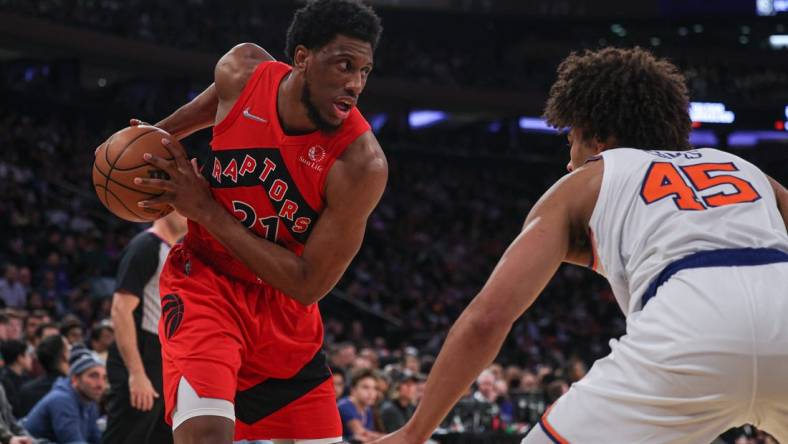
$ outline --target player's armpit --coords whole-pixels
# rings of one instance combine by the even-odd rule
[[[275,60],[270,54],[261,47],[253,43],[246,42],[237,45],[220,58],[215,67],[214,76],[217,93],[220,101],[225,102],[234,102],[238,97],[245,86],[247,81],[260,63],[267,61]]]
[[[781,214],[787,230],[788,232],[788,190],[781,184],[771,177],[767,176],[774,190],[775,195],[778,209]]]

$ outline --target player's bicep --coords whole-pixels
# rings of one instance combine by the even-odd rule
[[[530,306],[549,281],[567,255],[569,248],[569,215],[565,203],[545,198],[537,204],[529,215],[524,228],[504,253],[484,287],[471,304],[472,309],[492,323],[512,323]]]
[[[507,249],[484,287],[472,304],[477,312],[490,323],[511,323],[529,307],[547,284],[562,262],[571,260],[578,255],[575,234],[579,227],[586,227],[599,190],[602,167],[585,167],[563,178],[544,194],[532,209],[527,218],[523,230]]]
[[[321,293],[326,292],[337,282],[359,249],[362,243],[368,218],[382,196],[387,178],[387,166],[384,158],[373,157],[360,165],[352,162],[342,162],[332,168],[326,188],[326,206],[307,242],[302,257],[309,267],[308,274],[320,282],[314,282]]]
[[[253,43],[241,43],[233,48],[220,58],[216,65],[214,73],[214,78],[217,94],[221,102],[234,101],[238,97],[245,86],[247,81],[259,64],[265,61],[270,61],[275,59],[261,47]]]

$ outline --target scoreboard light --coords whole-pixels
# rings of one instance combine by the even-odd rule
[[[733,111],[727,110],[725,104],[714,102],[691,102],[689,110],[690,117],[693,122],[729,124],[735,122],[735,114]]]
[[[770,35],[769,39],[769,43],[772,48],[775,49],[785,48],[788,47],[788,35],[784,34],[773,34],[775,35]]]
[[[758,15],[763,16],[778,15],[776,14],[788,12],[788,0],[756,0],[756,11]]]
[[[432,126],[445,120],[449,117],[446,112],[435,110],[417,110],[409,113],[408,120],[410,127],[414,129],[426,128],[427,127]]]
[[[558,130],[548,125],[544,119],[536,117],[521,117],[519,120],[519,126],[522,130],[527,131],[539,132],[552,133],[558,133]]]

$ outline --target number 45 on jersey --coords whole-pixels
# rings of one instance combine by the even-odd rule
[[[741,203],[757,201],[761,196],[750,183],[743,179],[729,174],[714,174],[740,170],[732,162],[722,163],[703,163],[677,167],[671,162],[653,162],[646,173],[641,190],[641,196],[646,204],[651,204],[671,196],[678,209],[685,210],[705,210],[710,208]],[[706,196],[699,196],[699,192],[723,185],[731,185],[735,192],[720,192]],[[684,177],[679,171],[683,172]]]

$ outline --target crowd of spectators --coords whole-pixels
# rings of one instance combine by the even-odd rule
[[[536,199],[563,171],[565,153],[558,149],[541,164],[479,148],[486,142],[462,136],[460,141],[443,136],[423,136],[419,144],[444,146],[421,154],[410,139],[382,140],[390,161],[389,187],[370,220],[364,246],[337,287],[355,307],[329,305],[325,311],[326,342],[347,438],[363,442],[400,426],[412,413],[423,392],[424,381],[450,325],[484,282]],[[90,181],[93,147],[133,115],[109,116],[94,108],[66,108],[54,102],[23,111],[0,110],[0,144],[7,149],[0,163],[0,311],[0,352],[5,362],[0,374],[0,443],[24,443],[30,433],[55,441],[52,406],[72,403],[89,419],[80,433],[92,437],[99,412],[95,394],[104,390],[101,363],[114,336],[108,317],[118,256],[131,237],[144,227],[112,219],[93,196]],[[624,320],[604,279],[578,267],[563,266],[531,310],[516,323],[494,365],[485,370],[441,426],[441,433],[494,433],[515,437],[532,426],[546,407],[584,374],[588,365],[609,351],[607,341],[624,333]],[[209,0],[189,0],[185,2],[54,0],[27,2],[0,0],[0,9],[174,46],[217,52],[251,35],[279,49],[292,7],[251,1],[248,8],[222,9]],[[547,88],[556,60],[536,60],[528,48],[539,35],[512,39],[513,30],[485,18],[472,26],[479,34],[453,31],[469,24],[453,16],[436,35],[429,23],[408,26],[410,33],[384,33],[377,69],[380,75],[461,85],[522,87]],[[709,95],[724,87],[748,97],[777,97],[788,88],[787,74],[751,66],[694,65],[688,62],[682,64],[694,91]],[[758,444],[774,442],[752,428],[729,431],[724,442]],[[188,149],[198,151],[206,145],[204,135],[186,141]],[[386,27],[396,29],[401,16],[385,12]],[[125,110],[132,114],[141,103],[127,103]],[[573,35],[591,39],[580,30]],[[546,144],[559,145],[553,137]]]
[[[370,221],[365,244],[338,287],[349,299],[363,303],[367,310],[401,322],[382,332],[361,316],[352,321],[326,313],[326,342],[334,369],[338,400],[346,417],[356,418],[368,433],[357,431],[360,441],[392,429],[410,415],[418,401],[423,383],[449,326],[481,285],[510,240],[515,236],[535,199],[562,171],[562,151],[556,150],[556,163],[532,164],[521,160],[429,154],[397,149],[391,142],[389,187]],[[115,261],[128,239],[142,227],[108,218],[90,191],[89,166],[92,149],[112,124],[106,122],[93,132],[84,117],[57,119],[54,115],[5,112],[0,136],[8,154],[0,165],[0,210],[3,227],[0,244],[4,274],[0,281],[0,304],[5,304],[0,331],[6,340],[0,349],[6,363],[1,376],[11,414],[18,419],[30,414],[36,403],[57,387],[56,399],[70,399],[79,383],[70,384],[67,344],[84,344],[103,357],[113,338],[108,320]],[[604,280],[587,270],[567,265],[561,269],[532,309],[517,322],[494,366],[480,376],[475,386],[442,425],[442,432],[507,433],[515,437],[534,423],[546,406],[582,375],[589,364],[609,351],[607,341],[624,332],[624,321]],[[753,431],[751,442],[766,442]],[[36,433],[47,433],[34,421]],[[367,390],[374,381],[374,397]]]
[[[708,21],[665,20],[621,22],[606,20],[559,21],[537,17],[490,15],[400,10],[395,8],[379,8],[385,30],[376,57],[375,76],[435,84],[526,91],[546,91],[552,82],[557,64],[571,50],[609,45],[647,47],[674,60],[687,75],[692,95],[697,100],[720,100],[722,96],[745,104],[784,103],[788,98],[788,75],[778,61],[781,51],[770,50],[768,35],[784,33],[786,24],[774,19],[750,17]],[[229,7],[215,0],[191,0],[184,2],[97,0],[0,0],[0,10],[168,46],[219,54],[241,41],[251,40],[264,46],[277,58],[283,58],[284,37],[293,11],[293,3],[244,1]],[[709,46],[733,53],[747,51],[762,55],[758,63],[734,58],[711,59],[705,51]]]

